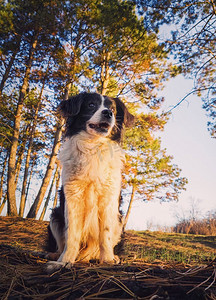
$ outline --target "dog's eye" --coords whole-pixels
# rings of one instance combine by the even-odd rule
[[[91,108],[94,108],[95,106],[95,104],[94,103],[90,103],[87,105]]]

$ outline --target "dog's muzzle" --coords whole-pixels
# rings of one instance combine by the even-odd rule
[[[108,119],[108,120],[112,118],[113,116],[113,112],[111,110],[107,109],[106,109],[101,112],[103,117],[106,119]]]
[[[101,113],[100,121],[96,123],[94,122],[88,124],[89,127],[95,131],[100,134],[107,134],[109,131],[114,125],[114,117],[113,112],[109,109],[104,109]]]

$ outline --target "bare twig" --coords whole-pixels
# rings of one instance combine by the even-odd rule
[[[175,105],[167,111],[164,113],[162,114],[165,115],[169,113],[179,106],[182,102],[183,102],[191,95],[196,93],[197,92],[206,91],[204,90],[215,89],[212,87],[205,87],[207,88],[202,88],[194,89],[185,96]]]

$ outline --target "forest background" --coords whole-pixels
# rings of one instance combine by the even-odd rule
[[[51,212],[46,208],[56,206],[58,190],[61,183],[57,154],[62,140],[64,120],[56,113],[56,109],[61,100],[82,91],[94,91],[111,96],[118,96],[124,101],[136,118],[135,126],[126,132],[123,146],[127,155],[127,162],[124,174],[123,199],[129,203],[126,220],[134,200],[149,201],[157,198],[160,202],[177,200],[181,191],[186,188],[187,179],[181,175],[181,171],[172,158],[161,145],[160,134],[174,109],[191,94],[197,94],[203,100],[203,109],[207,111],[209,118],[208,126],[210,134],[214,138],[216,130],[215,119],[216,109],[215,86],[215,34],[216,10],[213,0],[203,1],[130,1],[73,1],[15,0],[0,2],[0,55],[1,71],[0,94],[0,157],[1,163],[0,194],[0,212],[7,210],[7,215],[43,219]],[[163,111],[163,105],[166,101],[163,96],[163,88],[167,81],[180,74],[193,79],[194,87],[179,103],[170,110]],[[169,38],[159,39],[159,29],[165,24],[171,26]]]

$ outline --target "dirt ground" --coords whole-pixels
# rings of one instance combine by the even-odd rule
[[[176,300],[192,299],[196,300],[203,299],[216,299],[216,261],[212,261],[198,266],[188,266],[177,264],[151,263],[138,262],[128,253],[124,254],[123,261],[120,265],[76,264],[72,267],[68,268],[61,268],[50,274],[47,273],[46,269],[45,248],[48,223],[29,219],[5,217],[0,217],[0,299],[146,299],[153,300],[157,299]],[[126,238],[127,242],[137,240],[132,233],[126,233]]]

